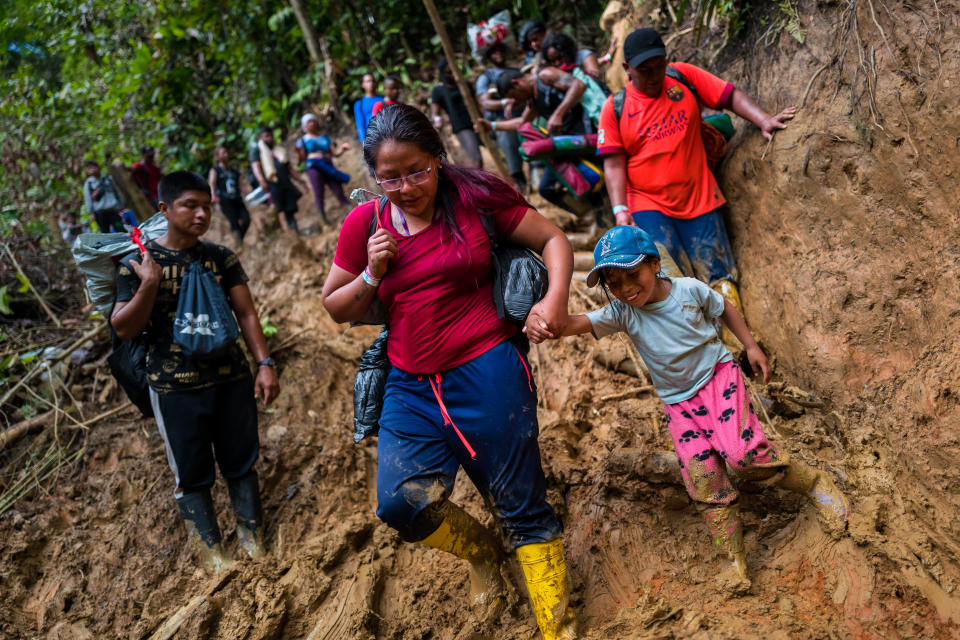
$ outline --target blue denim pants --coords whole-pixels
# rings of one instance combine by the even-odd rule
[[[561,526],[546,499],[546,485],[539,452],[536,392],[527,362],[514,344],[508,340],[463,365],[439,374],[417,375],[393,368],[387,379],[378,442],[377,515],[406,541],[419,541],[430,535],[440,524],[435,512],[452,491],[458,469],[462,466],[500,522],[512,547],[554,540],[561,535]]]
[[[695,277],[709,284],[725,279],[735,283],[738,281],[738,272],[720,210],[716,209],[691,219],[681,219],[670,217],[658,211],[648,210],[633,212],[632,216],[637,225],[666,248],[685,276]]]

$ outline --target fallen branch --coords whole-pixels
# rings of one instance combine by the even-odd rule
[[[607,402],[633,398],[648,392],[654,391],[654,387],[651,385],[644,385],[646,386],[637,387],[623,392],[601,396],[600,401],[603,402]]]
[[[21,422],[0,433],[0,451],[20,438],[41,425],[49,418],[55,415],[61,409],[53,409],[43,414]],[[121,413],[135,406],[127,402],[83,422],[67,425],[66,428],[72,430],[81,430],[86,429],[103,420]]]
[[[149,640],[168,640],[173,637],[188,618],[211,596],[230,582],[237,573],[237,569],[230,569],[215,576],[209,583],[204,593],[198,594],[169,618],[150,636]]]
[[[7,442],[15,440],[33,428],[44,423],[46,420],[54,415],[55,410],[51,410],[37,415],[13,425],[8,429],[0,433],[0,450],[2,450]]]
[[[169,640],[179,629],[192,613],[208,600],[206,595],[201,594],[195,597],[170,617],[150,638],[150,640]]]
[[[4,243],[0,243],[0,245],[6,253],[21,280],[27,287],[37,300],[45,312],[55,324],[58,328],[62,328],[62,324],[58,317],[54,314],[44,299],[36,289],[22,269],[19,263],[10,248]]]
[[[38,373],[68,357],[75,350],[87,341],[98,335],[109,325],[102,323],[79,338],[59,355],[51,360],[44,360],[37,363],[34,368],[25,375],[0,398],[0,406],[8,402],[8,401],[20,387],[24,385]]]

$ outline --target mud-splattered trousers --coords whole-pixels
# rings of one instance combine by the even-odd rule
[[[378,441],[377,515],[409,542],[423,540],[439,526],[443,516],[436,511],[452,491],[458,468],[462,466],[502,525],[512,547],[555,540],[562,530],[552,508],[546,501],[546,484],[539,453],[536,391],[527,362],[512,342],[506,341],[461,366],[438,374],[418,375],[393,368],[387,380]]]
[[[713,378],[695,395],[686,401],[664,405],[668,425],[688,493],[694,501],[703,505],[729,505],[737,500],[738,494],[727,475],[727,464],[737,476],[756,481],[775,482],[781,478],[788,463],[766,439],[754,410],[739,367],[734,361],[717,364]]]
[[[738,273],[720,208],[693,218],[685,219],[674,218],[654,210],[633,212],[632,216],[637,225],[651,236],[654,241],[663,245],[685,276],[695,277],[708,284],[726,279],[734,283],[738,282]],[[668,274],[672,277],[679,274]]]

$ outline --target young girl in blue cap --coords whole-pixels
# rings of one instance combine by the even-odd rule
[[[738,493],[728,478],[727,465],[741,478],[779,486],[806,496],[815,505],[822,528],[838,539],[845,531],[849,504],[828,475],[793,459],[767,441],[749,397],[740,368],[719,337],[713,320],[719,318],[744,346],[752,371],[761,373],[766,384],[772,367],[732,303],[695,278],[670,278],[660,275],[660,255],[650,236],[638,227],[616,226],[605,233],[594,250],[595,266],[586,278],[588,287],[600,283],[614,299],[602,308],[583,315],[572,315],[562,335],[592,333],[598,338],[624,331],[633,341],[648,368],[653,385],[664,404],[666,419],[687,491],[704,514],[715,543],[726,551],[734,566],[722,578],[735,593],[749,590],[741,521],[738,515]],[[554,336],[543,323],[527,321],[528,335],[535,343]]]

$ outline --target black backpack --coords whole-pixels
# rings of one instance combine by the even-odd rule
[[[141,335],[129,341],[121,340],[110,325],[112,351],[107,358],[107,362],[112,374],[131,402],[140,410],[144,418],[154,417],[154,413],[150,399],[146,370],[146,345]]]

